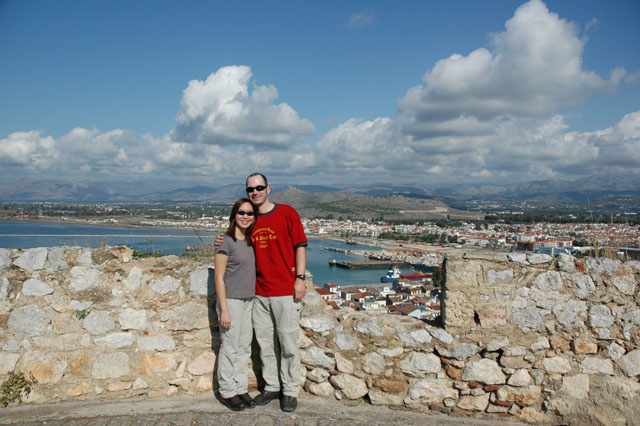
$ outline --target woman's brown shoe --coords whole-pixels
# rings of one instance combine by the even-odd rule
[[[222,404],[234,411],[241,411],[245,409],[246,407],[245,405],[238,395],[228,398],[222,398],[221,396],[221,400]]]

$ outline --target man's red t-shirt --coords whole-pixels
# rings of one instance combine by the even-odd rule
[[[272,210],[265,214],[259,214],[251,234],[256,260],[256,295],[270,297],[293,295],[293,287],[296,274],[304,274],[305,271],[295,271],[295,248],[308,245],[307,241],[299,215],[293,207],[283,204],[276,204]]]

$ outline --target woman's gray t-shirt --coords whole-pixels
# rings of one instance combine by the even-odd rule
[[[228,259],[224,276],[225,288],[226,297],[237,299],[255,297],[255,292],[256,271],[255,260],[255,256],[253,247],[248,245],[245,240],[239,240],[235,241],[228,235],[224,233],[224,241],[215,251],[215,253],[223,252],[228,255]]]

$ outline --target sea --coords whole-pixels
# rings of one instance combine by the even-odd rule
[[[198,247],[208,243],[212,244],[219,231],[208,231],[179,229],[147,227],[127,227],[57,223],[0,221],[0,248],[18,248],[25,249],[39,247],[72,246],[92,247],[125,245],[141,252],[159,252],[165,254],[185,254],[187,246]],[[343,241],[308,237],[309,243],[307,251],[307,270],[313,275],[313,283],[321,287],[326,283],[333,283],[342,286],[368,285],[381,286],[380,277],[386,274],[387,269],[374,269],[354,270],[328,265],[332,260],[341,261],[366,261],[365,257],[359,255],[326,250],[330,248],[344,250],[379,250],[375,247],[359,244],[347,244]],[[404,268],[402,272],[411,273],[410,268]]]

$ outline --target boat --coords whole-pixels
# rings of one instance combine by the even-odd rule
[[[337,264],[337,263],[336,259],[334,259],[328,262],[329,264],[329,266],[336,266]]]
[[[424,263],[417,263],[412,265],[414,270],[427,273],[432,273],[436,266],[432,265],[428,265]]]
[[[400,274],[400,278],[402,279],[411,280],[417,280],[432,279],[434,274],[430,273],[412,273],[410,274]]]
[[[358,243],[356,239],[349,239],[351,240],[346,240],[346,244],[353,245],[357,245]]]
[[[400,273],[401,273],[400,269],[394,266],[395,267],[392,267],[388,270],[386,275],[381,277],[380,279],[382,283],[393,282],[394,282],[400,279]]]

